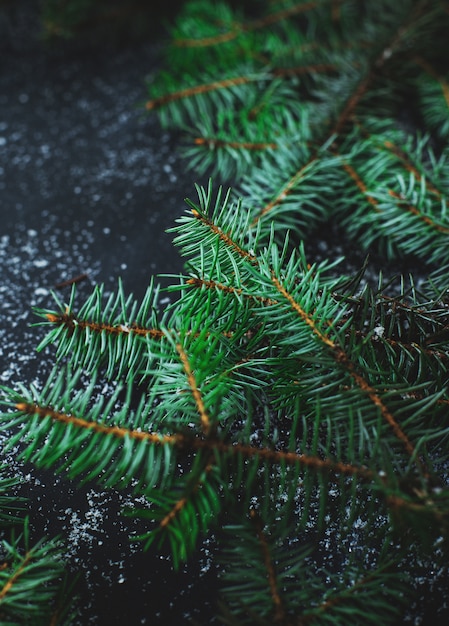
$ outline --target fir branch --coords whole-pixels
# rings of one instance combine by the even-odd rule
[[[404,179],[403,159],[396,160],[397,150],[380,151],[377,147],[382,141],[382,137],[370,137],[367,143],[352,144],[350,157],[340,156],[340,164],[355,184],[357,195],[361,194],[366,201],[366,205],[360,204],[349,214],[347,210],[350,195],[345,195],[336,204],[339,210],[347,212],[342,219],[352,237],[357,237],[362,244],[368,248],[376,239],[381,249],[387,248],[388,255],[393,256],[395,246],[399,251],[409,252],[412,248],[412,242],[419,229],[423,247],[415,253],[430,263],[436,251],[445,258],[445,248],[442,237],[447,233],[445,198],[440,194],[434,194],[435,187],[431,182],[429,193],[425,176],[419,175],[420,185],[418,191],[414,174],[410,173],[408,188]],[[365,154],[364,173],[360,173],[351,163],[358,161],[361,154]],[[416,222],[416,217],[426,224],[426,229],[421,229]],[[415,168],[406,163],[405,171],[409,172]],[[404,218],[404,208],[410,215]],[[334,155],[340,154],[333,149]],[[409,203],[407,198],[414,198]]]
[[[13,533],[11,541],[2,540],[2,554],[4,561],[0,567],[0,620],[6,624],[31,624],[42,625],[51,623],[57,613],[55,609],[54,602],[63,580],[64,563],[62,559],[62,544],[57,540],[48,540],[42,539],[32,546],[29,542],[28,519],[24,525],[23,534],[18,536]],[[64,601],[66,607],[70,607],[70,600],[66,595]]]
[[[234,444],[227,444],[221,441],[215,441],[213,445],[213,449],[223,453],[227,456],[241,456],[248,459],[257,459],[261,461],[266,461],[271,464],[280,465],[284,464],[306,468],[310,468],[314,470],[335,476],[342,475],[350,477],[358,477],[362,480],[372,480],[374,477],[374,473],[367,468],[340,462],[336,462],[331,459],[322,459],[316,456],[286,451],[276,450],[268,448],[259,448],[254,446],[236,443]],[[212,445],[208,442],[199,440],[195,442],[195,446],[200,448],[204,447],[208,448]]]
[[[390,141],[384,141],[383,146],[385,149],[390,151],[402,161],[406,170],[414,176],[420,184],[427,174],[420,170],[416,164],[412,162],[409,155],[397,145]],[[442,197],[442,192],[431,182],[426,178],[426,187],[429,192],[433,194],[439,199]]]
[[[383,69],[384,65],[391,62],[392,57],[401,49],[410,33],[414,31],[422,19],[423,14],[429,11],[429,0],[422,0],[414,5],[410,13],[405,13],[403,20],[380,53],[372,62],[370,67],[365,75],[356,86],[355,90],[347,100],[335,124],[331,135],[339,135],[347,121],[353,114],[360,101],[363,97],[379,71]]]
[[[398,201],[397,204],[400,208],[403,208],[419,218],[421,220],[429,227],[441,233],[445,234],[449,234],[449,226],[445,226],[438,223],[430,217],[422,212],[417,207],[410,204],[405,201],[406,200],[402,195],[398,193],[393,190],[388,190],[388,194],[396,200]]]
[[[51,408],[25,402],[19,402],[14,406],[20,414],[31,416],[37,416],[42,419],[49,417],[52,421],[70,425],[77,429],[90,431],[111,437],[121,439],[129,438],[141,442],[146,442],[161,445],[182,445],[182,437],[179,435],[171,435],[145,432],[125,428],[117,426],[110,426],[57,411]]]
[[[229,180],[236,174],[241,175],[244,171],[252,168],[255,163],[263,159],[265,153],[279,149],[283,143],[292,144],[300,138],[306,136],[308,127],[305,108],[296,106],[290,108],[285,102],[295,102],[296,93],[289,81],[282,79],[273,80],[263,93],[249,93],[241,107],[227,108],[214,117],[203,116],[199,119],[192,121],[192,128],[186,129],[189,135],[188,140],[182,151],[191,168],[204,173],[214,171],[223,179]]]
[[[266,568],[268,583],[274,607],[274,612],[273,617],[274,623],[283,623],[286,619],[286,612],[282,600],[277,580],[274,564],[266,536],[264,532],[262,523],[255,509],[250,510],[250,517],[253,523],[257,537],[259,541],[265,567]]]
[[[208,84],[197,85],[158,97],[147,101],[145,106],[147,110],[152,110],[160,107],[177,100],[188,98],[198,95],[204,94],[212,91],[223,90],[240,85],[249,83],[251,82],[263,80],[266,76],[259,74],[252,74],[254,75],[236,76],[218,81],[214,81]]]
[[[340,345],[330,338],[319,329],[313,317],[301,308],[290,293],[286,290],[274,274],[271,279],[277,290],[286,298],[290,305],[305,323],[310,327],[312,331],[324,345],[331,349],[337,365],[342,365],[356,383],[359,388],[369,397],[372,402],[380,411],[383,417],[390,426],[398,440],[400,440],[408,454],[426,475],[428,471],[421,459],[417,458],[415,448],[407,435],[402,429],[390,411],[374,388],[357,372],[357,368],[350,360],[346,352]]]
[[[238,254],[242,258],[249,261],[252,264],[256,264],[257,260],[255,256],[249,252],[245,250],[233,240],[231,235],[225,232],[219,227],[212,222],[207,216],[200,213],[195,207],[191,209],[192,214],[196,219],[210,230],[213,234],[218,236],[221,241],[230,249]]]
[[[330,136],[339,135],[342,131],[347,121],[353,114],[360,101],[366,93],[374,78],[374,72],[370,71],[356,86],[355,90],[349,97],[337,119],[333,128],[330,133]],[[379,61],[384,59],[384,54],[382,53],[379,58]],[[375,61],[374,65],[376,65]]]
[[[59,471],[67,471],[69,476],[100,481],[107,486],[125,487],[139,472],[140,484],[135,488],[144,492],[160,482],[169,471],[173,460],[173,452],[183,446],[183,436],[167,432],[167,428],[160,428],[161,432],[151,432],[147,427],[150,406],[144,406],[143,398],[135,411],[129,410],[132,382],[128,382],[127,397],[120,409],[113,411],[121,390],[120,384],[106,403],[101,397],[90,407],[95,385],[95,377],[84,395],[74,394],[81,372],[74,375],[69,371],[55,369],[46,386],[40,393],[19,393],[5,390],[9,395],[13,412],[1,415],[2,427],[13,431],[6,448],[13,446],[21,439],[27,443],[21,453],[21,457],[44,467],[59,466]]]
[[[262,18],[254,20],[245,24],[241,23],[234,25],[233,30],[218,34],[214,36],[197,39],[175,39],[173,43],[175,46],[183,48],[187,47],[206,47],[213,46],[231,41],[243,33],[270,27],[277,22],[313,9],[320,4],[320,0],[315,0],[311,2],[300,2],[293,6],[268,15]]]
[[[7,465],[0,466],[0,529],[9,528],[13,525],[21,522],[21,515],[25,508],[24,499],[14,495],[14,491],[20,481],[16,476],[12,477],[7,475]]]
[[[84,331],[87,329],[95,333],[101,334],[103,331],[112,335],[122,335],[135,334],[144,337],[148,336],[155,339],[162,339],[165,335],[160,329],[139,327],[134,323],[129,326],[123,324],[113,325],[100,322],[96,322],[80,319],[67,308],[65,314],[46,313],[45,316],[48,321],[57,326],[63,326],[68,333],[73,333],[76,327]]]
[[[277,304],[277,301],[267,298],[249,293],[245,293],[242,288],[238,288],[231,285],[222,284],[216,281],[198,277],[186,279],[186,285],[192,285],[198,288],[205,288],[213,290],[219,290],[234,295],[238,298],[242,297],[249,300],[253,300],[267,305]]]
[[[73,313],[76,290],[73,285],[69,305],[63,304],[55,294],[53,295],[60,310],[35,309],[36,314],[45,320],[44,324],[50,324],[54,327],[39,344],[37,350],[41,351],[52,342],[59,341],[57,355],[59,360],[68,357],[73,366],[82,365],[88,371],[94,371],[100,363],[106,363],[106,376],[110,378],[117,372],[119,376],[126,370],[128,379],[134,378],[135,374],[149,368],[154,357],[151,348],[152,341],[157,345],[165,336],[159,325],[156,313],[157,309],[158,289],[151,283],[139,306],[134,301],[131,306],[132,296],[125,297],[122,284],[119,282],[117,293],[104,302],[103,289],[95,288],[77,314]]]
[[[208,83],[197,85],[169,93],[147,101],[145,105],[147,110],[153,110],[164,106],[175,101],[186,99],[221,90],[226,90],[235,87],[255,82],[269,81],[271,79],[278,77],[298,76],[306,74],[310,74],[325,73],[335,71],[336,65],[328,63],[320,63],[322,64],[305,65],[284,68],[280,67],[274,67],[269,73],[254,73],[246,75],[236,76]]]
[[[100,434],[109,438],[121,440],[129,439],[160,446],[175,446],[181,449],[203,450],[222,453],[225,457],[242,456],[249,459],[255,458],[274,464],[286,463],[286,464],[312,468],[319,471],[328,472],[335,475],[341,474],[349,476],[357,476],[364,480],[369,480],[373,478],[373,473],[366,468],[332,461],[331,459],[323,459],[305,454],[281,451],[241,444],[228,444],[216,439],[191,438],[179,433],[171,435],[158,433],[143,432],[116,426],[109,426],[74,416],[58,412],[51,408],[23,402],[17,403],[16,408],[19,414],[31,416],[37,416],[42,419],[49,418],[55,422],[71,425],[76,429]],[[80,468],[77,473],[86,470]]]
[[[0,607],[18,580],[23,574],[25,570],[31,561],[32,555],[29,551],[24,556],[22,561],[18,568],[14,571],[4,584],[0,592]],[[5,570],[8,566],[8,562],[3,563],[1,570]]]
[[[316,156],[312,156],[309,161],[298,170],[283,187],[274,199],[273,199],[259,211],[258,215],[253,219],[252,226],[255,226],[260,219],[268,213],[275,207],[281,204],[284,200],[300,182],[317,160]]]
[[[336,158],[326,152],[325,147],[312,150],[303,144],[285,144],[264,159],[263,167],[256,168],[244,178],[241,187],[243,198],[243,207],[251,218],[250,228],[256,230],[260,228],[260,236],[270,237],[272,222],[276,223],[278,233],[292,229],[301,236],[309,232],[318,224],[328,218],[332,206],[328,191],[335,185]]]
[[[356,610],[354,606],[354,596],[360,595],[360,602],[365,604],[370,601],[374,601],[377,605],[379,601],[379,592],[386,595],[382,607],[383,611],[395,613],[399,612],[399,606],[394,606],[388,596],[403,591],[404,586],[399,574],[395,574],[393,564],[388,564],[357,580],[347,588],[336,591],[330,593],[328,598],[317,607],[309,610],[302,615],[297,622],[296,626],[307,626],[324,618],[329,613],[333,614],[334,619],[338,619],[336,614],[342,611],[342,620],[346,620],[345,616],[348,610],[353,614]],[[370,620],[373,624],[378,623],[379,615],[377,611],[375,616],[371,615]],[[405,602],[402,592],[395,600],[399,600],[400,604]],[[360,612],[364,614],[365,610],[361,607]]]
[[[373,206],[376,212],[380,212],[378,205],[378,201],[368,192],[368,188],[360,176],[357,172],[349,163],[342,159],[342,167],[349,175],[354,182],[359,191],[365,196],[367,201]]]
[[[449,110],[449,82],[438,73],[426,60],[421,57],[416,57],[415,61],[424,71],[438,83],[441,89],[445,102]]]
[[[107,439],[110,452],[107,456],[108,461],[117,448],[116,440],[119,445],[125,445],[127,440],[136,441],[140,444],[153,444],[160,447],[173,446],[183,450],[188,449],[222,453],[224,457],[240,455],[249,459],[255,458],[275,464],[283,463],[314,468],[321,471],[352,476],[359,476],[364,480],[373,478],[372,472],[365,468],[307,455],[236,443],[229,444],[214,438],[190,437],[183,433],[167,434],[150,432],[99,422],[56,410],[50,407],[28,402],[24,399],[15,403],[16,412],[3,416],[8,419],[8,428],[21,423],[23,430],[19,435],[21,439],[32,424],[20,420],[21,416],[38,417],[43,423],[43,427],[39,429],[40,437],[44,437],[44,424],[59,423],[70,426],[84,435],[77,442],[85,442],[85,435],[91,436],[100,435],[102,439]],[[35,453],[38,442],[34,440],[22,455],[28,457],[34,455],[38,464],[49,462],[53,464],[57,458],[63,458],[68,449],[68,444],[73,449],[74,441],[69,442],[61,441],[62,446],[58,449],[54,439],[52,452],[48,447]],[[105,468],[104,459],[99,460],[91,458],[88,454],[83,454],[82,464],[79,460],[69,468],[72,476],[85,472],[90,465],[97,466],[99,461],[103,472]],[[137,463],[131,461],[132,449],[122,449],[123,458],[118,464],[123,468],[130,463],[134,472]],[[128,421],[141,422],[142,418],[138,415],[128,415]],[[16,434],[8,444],[13,445],[18,438]],[[120,479],[124,480],[125,470],[121,469]],[[96,466],[91,472],[100,474]],[[99,413],[93,408],[92,416]],[[119,421],[120,412],[115,419]],[[101,478],[105,480],[109,485],[109,479]],[[64,431],[60,431],[61,437]],[[140,458],[141,454],[135,455]],[[59,387],[60,382],[55,386]]]
[[[207,137],[197,137],[192,141],[197,145],[219,148],[230,148],[238,150],[244,149],[245,150],[256,151],[270,149],[277,149],[278,147],[277,143],[260,142],[243,142],[220,140],[222,139]]]
[[[188,380],[189,385],[197,407],[200,418],[202,430],[205,435],[209,435],[211,428],[211,421],[205,407],[201,393],[197,385],[194,374],[192,371],[187,354],[181,344],[177,342],[176,348],[179,355]]]
[[[220,500],[218,492],[220,485],[215,466],[211,461],[211,455],[204,458],[197,457],[197,461],[185,483],[177,486],[169,496],[161,491],[153,490],[149,495],[149,500],[156,506],[156,510],[131,510],[127,512],[129,516],[148,518],[153,522],[157,522],[157,526],[144,534],[135,537],[135,541],[144,541],[146,550],[158,539],[159,547],[167,538],[171,547],[175,569],[178,569],[181,562],[186,560],[190,553],[194,550],[199,533],[207,531],[212,520],[218,515],[220,508]]]

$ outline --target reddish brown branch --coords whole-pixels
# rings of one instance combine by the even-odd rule
[[[269,448],[260,448],[249,445],[228,443],[218,440],[179,434],[167,435],[138,431],[116,426],[109,426],[57,411],[49,407],[42,407],[33,403],[21,402],[16,404],[16,410],[28,415],[37,415],[43,419],[47,417],[54,421],[82,429],[122,439],[126,437],[136,440],[158,445],[173,445],[183,449],[198,450],[205,449],[212,453],[218,452],[223,454],[240,455],[247,458],[257,458],[263,461],[276,464],[298,465],[316,470],[338,475],[357,476],[364,480],[370,481],[374,479],[374,473],[367,468],[299,453],[274,450]]]
[[[253,522],[259,542],[265,567],[267,574],[267,578],[271,596],[275,609],[273,619],[274,623],[285,623],[286,612],[280,595],[276,574],[269,544],[263,529],[262,523],[259,516],[255,510],[251,508],[250,515]]]
[[[241,76],[236,77],[201,85],[197,85],[192,87],[183,89],[175,92],[169,93],[151,100],[147,101],[145,106],[147,110],[155,109],[174,101],[214,91],[248,83],[260,79],[260,76]]]
[[[169,525],[178,515],[187,504],[188,504],[189,500],[188,495],[181,498],[176,502],[172,508],[165,516],[160,522],[160,527],[163,528]],[[188,491],[189,495],[195,494],[204,485],[204,480],[202,476],[200,476],[193,486],[191,485]],[[212,454],[204,470],[206,475],[210,472],[213,467],[213,459]]]
[[[166,336],[163,331],[153,328],[148,328],[140,327],[135,324],[127,325],[120,324],[116,325],[112,325],[82,320],[78,318],[67,310],[65,314],[59,314],[47,313],[46,317],[48,321],[56,325],[64,325],[69,332],[73,332],[76,328],[83,330],[87,328],[96,333],[100,333],[104,331],[112,335],[120,335],[135,334],[141,336],[148,336],[153,339],[160,340]],[[222,336],[232,336],[233,332],[223,332]],[[175,337],[176,331],[172,329],[168,329]],[[187,335],[198,336],[198,333],[192,333],[188,332]],[[191,284],[193,279],[189,279],[186,283]]]
[[[21,412],[28,415],[37,415],[43,419],[47,417],[56,422],[74,426],[80,429],[89,430],[95,433],[99,433],[121,439],[127,437],[131,439],[162,445],[182,445],[184,438],[180,435],[162,435],[158,433],[150,433],[142,431],[132,430],[126,428],[115,426],[109,426],[96,422],[88,420],[54,410],[49,407],[42,407],[35,404],[24,402],[16,404],[16,409]]]
[[[439,224],[432,220],[429,216],[424,214],[416,207],[406,202],[404,198],[398,193],[392,190],[388,190],[389,195],[399,201],[397,206],[405,209],[416,216],[427,225],[433,229],[445,234],[449,234],[449,228]]]
[[[368,192],[367,186],[353,167],[344,160],[342,162],[342,166],[349,175],[353,180],[360,191],[366,198],[369,203],[374,207],[376,211],[379,211],[378,205],[378,201],[372,196]]]
[[[184,507],[187,504],[188,500],[185,496],[177,501],[173,507],[169,512],[160,522],[160,527],[163,528],[169,525],[170,523],[178,514]]]
[[[279,194],[264,207],[260,210],[258,215],[253,219],[252,226],[253,226],[265,215],[275,207],[281,204],[293,190],[296,184],[300,182],[310,165],[316,161],[316,157],[312,157],[304,166],[299,169],[283,187]]]
[[[55,286],[55,288],[61,288],[75,284],[80,282],[88,278],[88,276],[85,272],[81,274],[74,277],[58,283]]]
[[[226,245],[230,248],[234,250],[240,257],[245,259],[249,261],[253,264],[257,264],[257,260],[256,256],[248,252],[242,248],[226,233],[213,223],[210,219],[205,216],[200,214],[196,209],[192,209],[192,213],[196,219],[202,223],[206,226]]]
[[[215,91],[260,80],[260,75],[255,75],[251,76],[240,76],[195,86],[168,93],[153,99],[146,102],[145,106],[147,110],[153,110],[174,101],[199,95],[213,91]],[[337,67],[333,64],[315,64],[308,66],[301,66],[289,68],[274,68],[271,72],[271,76],[284,76],[299,75],[313,72],[317,73],[319,72],[332,71]]]
[[[17,581],[22,574],[24,570],[31,560],[32,553],[28,551],[25,555],[22,563],[18,569],[14,573],[5,583],[3,587],[0,591],[0,602],[5,598]]]
[[[305,467],[309,467],[317,471],[322,471],[337,475],[353,476],[357,476],[364,480],[372,480],[375,474],[368,468],[334,461],[304,454],[274,450],[267,448],[258,448],[253,446],[241,444],[229,444],[219,441],[214,442],[201,440],[196,440],[195,447],[200,448],[206,447],[223,453],[236,455],[239,454],[247,458],[258,458],[261,460],[276,464],[299,465]]]
[[[420,16],[427,8],[428,4],[428,0],[423,0],[414,7],[407,22],[399,27],[391,41],[382,51],[372,64],[370,69],[364,78],[362,78],[355,90],[351,95],[339,116],[331,134],[339,134],[365,94],[370,86],[376,75],[376,71],[380,70],[385,64],[395,53],[409,31]]]
[[[262,18],[255,20],[246,24],[236,24],[234,28],[230,31],[213,36],[197,39],[179,39],[174,41],[174,45],[180,47],[205,47],[224,43],[234,39],[242,33],[249,32],[270,26],[276,22],[307,11],[316,7],[318,3],[316,2],[302,3],[284,10],[282,10]]]
[[[387,343],[391,346],[396,349],[404,349],[410,351],[414,350],[422,353],[439,360],[445,360],[449,359],[449,354],[435,349],[430,348],[426,348],[416,342],[408,343],[390,338],[384,336],[383,341]],[[366,334],[361,331],[356,331],[355,334],[362,337],[366,338]],[[371,335],[371,340],[375,343],[379,341],[378,337],[375,335]],[[430,340],[426,339],[426,344]]]
[[[414,502],[406,499],[399,496],[393,495],[387,497],[386,501],[393,515],[396,514],[404,509],[407,509],[415,514],[428,513],[430,512],[433,516],[435,520],[442,524],[447,525],[447,521],[446,517],[442,512],[435,508],[434,503],[429,497],[427,493],[423,493],[415,495],[427,498],[425,502]]]
[[[198,137],[193,140],[196,145],[206,145],[210,147],[221,148],[243,149],[253,151],[259,151],[269,149],[277,149],[278,145],[274,143],[254,142],[246,142],[228,141],[214,138],[204,137]]]
[[[386,141],[381,145],[397,157],[403,164],[406,170],[414,175],[419,182],[421,182],[423,178],[422,174],[414,164],[412,163],[407,154],[391,141]],[[431,183],[426,179],[426,188],[429,192],[434,194],[436,197],[441,198],[441,192]]]
[[[345,106],[340,114],[334,127],[330,135],[336,134],[340,134],[341,131],[359,103],[361,99],[368,89],[374,76],[373,72],[371,70],[358,85],[355,91],[348,100]]]
[[[188,357],[181,344],[177,343],[176,347],[182,363],[196,405],[200,418],[202,429],[205,435],[208,435],[210,431],[211,425],[210,419],[205,407],[202,395],[197,385],[195,377],[190,365]]]
[[[57,325],[65,325],[68,329],[72,331],[76,328],[83,330],[87,328],[96,333],[106,332],[113,335],[118,335],[135,334],[141,336],[149,336],[155,339],[161,339],[165,336],[161,330],[152,328],[144,328],[133,324],[129,325],[120,324],[118,325],[111,325],[106,323],[81,320],[77,318],[67,310],[66,313],[58,315],[51,313],[46,314],[47,320]]]
[[[234,295],[242,295],[243,291],[241,288],[226,285],[217,282],[213,280],[209,280],[197,277],[194,277],[187,280],[186,284],[192,285],[198,288],[204,287],[208,289],[213,290],[217,289],[227,293],[230,293]]]
[[[236,296],[241,296],[247,299],[256,301],[268,305],[277,304],[277,301],[272,299],[245,293],[244,294],[243,289],[219,283],[213,280],[209,280],[197,277],[187,279],[186,283],[194,286],[198,288],[204,287],[212,290],[217,289],[226,293],[232,294]]]
[[[287,291],[273,273],[272,276],[272,281],[276,288],[289,302],[291,306],[305,323],[310,327],[312,331],[320,340],[324,344],[334,350],[338,347],[329,337],[319,330],[313,317],[302,308]]]
[[[405,209],[416,216],[433,229],[434,229],[445,234],[449,234],[449,227],[446,227],[437,223],[428,216],[424,214],[416,207],[406,202],[400,194],[390,189],[389,188],[388,194],[392,197],[400,201],[397,206]],[[366,198],[369,203],[374,207],[376,211],[380,211],[379,206],[379,202],[371,195],[368,192],[367,186],[353,167],[349,164],[343,161],[342,166],[353,180],[360,191]]]

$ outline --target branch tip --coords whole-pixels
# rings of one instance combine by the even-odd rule
[[[52,323],[57,323],[60,321],[60,317],[56,315],[51,313],[47,313],[46,316],[47,320]]]

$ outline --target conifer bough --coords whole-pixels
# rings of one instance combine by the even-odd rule
[[[170,70],[153,84],[147,109],[160,109],[162,123],[185,130],[185,153],[196,172],[213,168],[222,179],[237,178],[239,194],[197,186],[198,199],[177,222],[175,241],[186,261],[185,274],[168,289],[178,296],[163,312],[158,307],[158,287],[152,282],[140,304],[120,286],[107,298],[99,286],[81,307],[76,302],[74,285],[70,302],[37,311],[49,331],[38,348],[56,344],[56,368],[43,389],[4,389],[3,428],[11,432],[8,448],[22,442],[21,458],[109,488],[129,487],[148,506],[129,511],[149,525],[138,538],[146,549],[170,549],[175,567],[194,554],[206,534],[216,532],[222,600],[216,614],[223,624],[393,624],[411,610],[416,566],[425,558],[430,567],[446,568],[449,514],[449,399],[448,395],[449,333],[448,107],[447,43],[449,4],[443,1],[358,2],[332,0],[312,2],[271,2],[249,18],[223,3],[189,2],[173,28],[173,44],[169,48]],[[342,224],[349,239],[368,251],[380,251],[392,259],[413,256],[428,267],[429,276],[418,288],[413,277],[398,279],[398,285],[367,283],[363,271],[346,277],[338,261],[312,262],[297,242],[332,221]],[[10,590],[20,588],[20,564],[0,591],[0,611],[10,611]],[[111,398],[98,397],[96,381],[106,378],[116,385]],[[418,133],[405,120],[404,109],[421,122]]]

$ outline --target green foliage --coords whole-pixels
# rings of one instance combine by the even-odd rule
[[[16,477],[9,476],[8,467],[4,466],[0,468],[0,623],[5,626],[42,626],[64,624],[69,625],[73,616],[71,612],[73,593],[72,586],[68,584],[63,556],[64,545],[60,539],[50,539],[42,538],[31,546],[29,527],[29,517],[23,517],[27,499],[17,496],[17,492],[20,482]]]
[[[175,566],[191,554],[200,538],[233,511],[243,520],[258,516],[251,540],[240,557],[250,563],[259,548],[259,565],[251,568],[251,584],[226,588],[231,613],[253,615],[264,588],[267,608],[259,614],[265,619],[275,609],[287,624],[289,616],[314,614],[302,594],[297,594],[296,560],[286,554],[269,567],[265,545],[267,528],[274,547],[296,542],[299,550],[319,550],[323,535],[331,531],[347,542],[355,524],[370,530],[359,537],[378,546],[371,564],[350,560],[336,573],[343,600],[335,600],[337,624],[341,601],[361,595],[386,603],[374,590],[391,578],[392,559],[400,562],[405,551],[447,536],[449,493],[443,483],[449,457],[447,414],[447,340],[440,334],[447,327],[447,307],[403,283],[397,296],[387,298],[382,289],[358,288],[359,281],[336,275],[337,266],[327,263],[308,265],[304,252],[261,239],[248,233],[237,206],[219,192],[214,200],[211,187],[199,190],[199,201],[178,221],[176,241],[187,260],[188,273],[179,284],[180,298],[157,319],[151,287],[140,305],[124,295],[122,286],[104,303],[97,288],[78,314],[74,312],[75,298],[55,311],[37,311],[53,327],[47,339],[58,341],[60,360],[71,354],[74,371],[58,368],[42,390],[5,390],[11,410],[2,415],[2,427],[13,432],[7,447],[23,442],[23,459],[110,487],[132,486],[135,495],[146,497],[149,507],[132,513],[149,521],[149,530],[140,537],[147,548],[169,542]],[[96,396],[95,377],[83,388],[81,376],[86,362],[89,371],[123,380],[127,390],[123,400],[120,383],[108,400]],[[333,607],[316,564],[308,558],[314,591],[328,607]],[[132,374],[116,360],[121,350],[134,366]],[[131,391],[142,390],[136,409],[131,408]],[[388,594],[402,596],[402,585],[390,585]],[[355,616],[364,604],[348,600]],[[229,577],[239,577],[239,563],[235,563]]]
[[[435,564],[447,556],[449,513],[448,467],[449,276],[447,199],[446,86],[435,60],[447,46],[448,4],[407,0],[391,2],[316,1],[268,3],[250,18],[222,3],[188,3],[176,25],[169,69],[152,87],[148,109],[160,108],[162,123],[183,128],[194,141],[185,150],[196,169],[214,168],[221,177],[239,176],[242,200],[219,189],[197,187],[198,196],[175,226],[175,242],[185,260],[185,274],[168,289],[178,297],[163,312],[158,307],[158,288],[151,284],[140,304],[121,285],[108,297],[101,286],[77,309],[75,289],[66,305],[57,296],[55,308],[36,310],[48,332],[38,349],[56,344],[56,368],[43,389],[3,389],[5,407],[0,426],[12,433],[7,448],[21,444],[20,458],[82,480],[94,480],[109,488],[131,488],[140,504],[130,512],[148,525],[138,538],[146,549],[169,547],[175,567],[193,554],[204,536],[216,532],[223,590],[219,616],[224,624],[338,624],[393,623],[411,600],[414,570],[423,555]],[[361,270],[355,277],[342,274],[340,261],[310,262],[298,240],[335,220],[361,249],[382,251],[390,258],[413,255],[435,272],[418,287],[412,277],[371,285]],[[413,113],[439,135],[417,134],[400,121],[400,111],[416,88],[422,94]],[[106,378],[112,391],[106,399],[96,383]],[[424,75],[433,79],[441,89],[423,90]]]
[[[6,475],[8,469],[4,466],[0,466],[0,528],[7,528],[20,521],[20,512],[24,509],[20,502],[12,493],[17,486],[19,482],[16,477],[11,477]]]
[[[247,19],[239,11],[231,16],[229,6],[219,2],[205,8],[202,3],[187,3],[178,19],[167,55],[171,70],[150,86],[149,109],[159,109],[162,124],[187,130],[184,152],[194,171],[212,171],[224,179],[240,178],[237,196],[242,198],[243,210],[250,214],[253,228],[258,222],[267,237],[275,220],[277,232],[293,228],[302,239],[329,219],[342,223],[348,236],[366,250],[378,249],[390,258],[418,253],[425,262],[447,263],[446,173],[435,177],[434,162],[442,157],[447,139],[449,85],[440,61],[447,57],[448,12],[445,2],[402,0],[393,4],[323,0],[316,2],[292,2],[268,3],[263,14]],[[433,145],[419,136],[403,115],[404,110],[424,122],[423,130],[443,141]]]
[[[51,540],[41,539],[31,547],[29,537],[29,521],[25,519],[22,526],[23,530],[18,536],[13,530],[9,540],[2,536],[0,547],[0,623],[6,626],[45,626],[49,624],[71,624],[70,605],[70,588],[67,584],[62,556],[64,547],[59,540]],[[0,504],[4,506],[4,495]],[[10,527],[11,520],[7,520]]]
[[[277,599],[274,617],[279,616],[280,623],[285,605],[302,607],[302,623],[333,624],[362,623],[373,624],[380,622],[388,623],[397,618],[403,608],[406,587],[404,574],[396,571],[394,565],[387,562],[383,568],[373,569],[363,580],[358,578],[360,572],[353,557],[338,574],[327,571],[314,571],[313,560],[317,555],[311,545],[302,545],[300,541],[274,541],[262,528],[255,514],[243,525],[230,525],[225,528],[227,539],[224,549],[223,561],[224,575],[224,597],[228,600],[229,606],[223,605],[221,619],[224,624],[273,624],[273,598],[267,592],[267,570],[277,577],[269,581],[284,591]],[[323,604],[322,591],[325,577],[329,577],[326,583],[329,591]],[[261,544],[265,558],[261,560]]]

